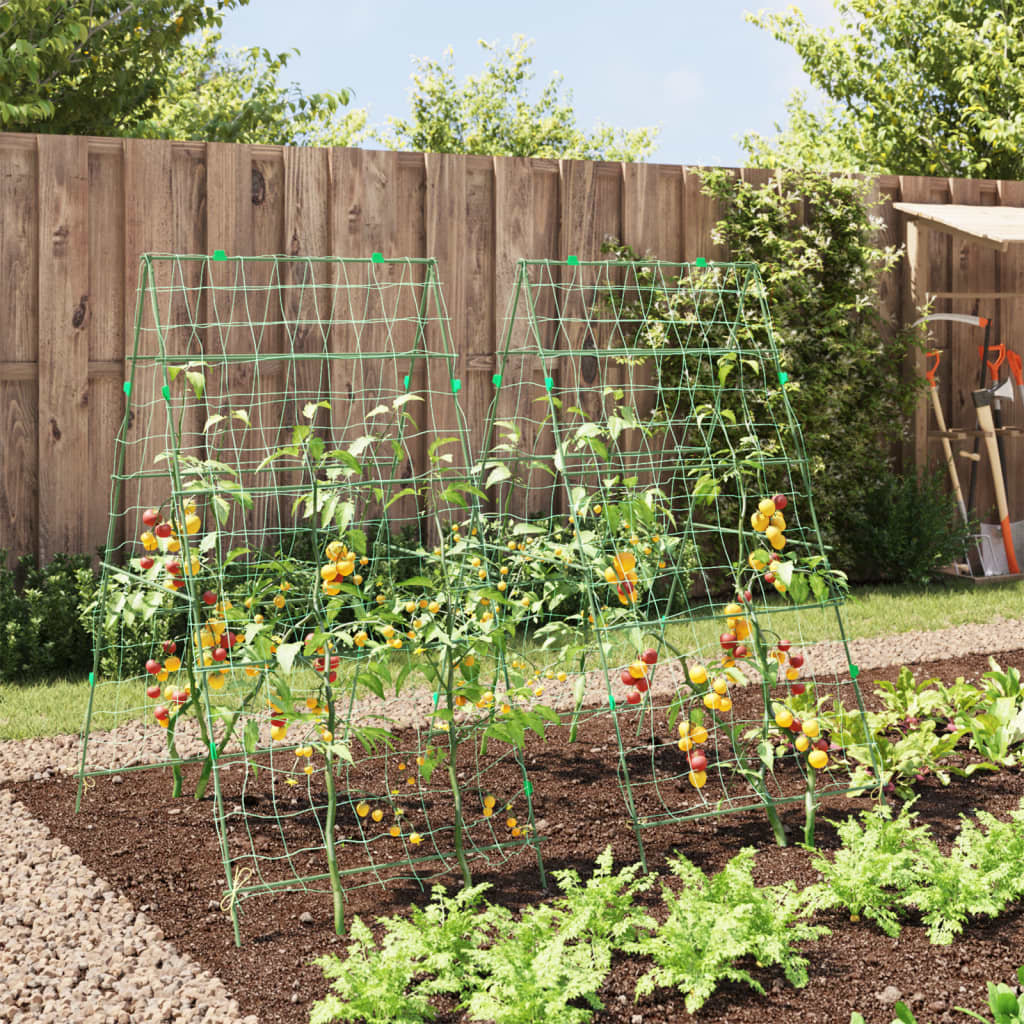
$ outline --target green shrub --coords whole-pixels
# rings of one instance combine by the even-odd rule
[[[883,321],[879,313],[879,284],[900,258],[896,248],[877,246],[864,182],[833,177],[810,169],[783,170],[764,187],[743,181],[723,169],[701,169],[704,193],[720,201],[723,217],[714,228],[714,240],[728,246],[731,260],[756,262],[763,279],[781,368],[789,376],[785,391],[801,429],[807,454],[818,521],[833,564],[849,566],[858,552],[849,502],[857,495],[878,488],[891,473],[890,450],[904,435],[922,382],[905,382],[902,371],[903,356],[915,337]],[[799,440],[789,436],[779,386],[763,395],[736,386],[718,397],[723,407],[743,421],[766,425],[750,454],[759,457],[776,455],[775,424],[781,428],[781,442],[791,457],[801,450]],[[660,385],[666,404],[678,399],[681,381],[713,384],[710,365],[702,367],[665,357]],[[679,322],[666,302],[655,294],[644,299],[644,310],[661,318],[647,327],[647,342],[654,348]],[[785,489],[787,467],[765,465],[764,493]],[[619,258],[636,259],[631,248],[612,242],[602,248]]]
[[[863,492],[850,505],[849,533],[856,550],[855,571],[860,578],[899,583],[927,583],[932,579],[934,570],[955,560],[963,560],[972,528],[963,523],[954,497],[945,491],[944,474],[938,471],[925,471],[919,476],[888,476]]]
[[[87,673],[92,666],[92,646],[90,634],[81,619],[81,609],[92,600],[97,581],[88,556],[57,554],[47,566],[40,568],[33,554],[19,558],[17,571],[6,567],[6,551],[0,550],[0,680],[21,681],[55,675],[65,676]]]

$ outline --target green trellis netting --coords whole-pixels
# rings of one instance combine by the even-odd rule
[[[478,489],[471,484],[468,435],[434,260],[144,257],[128,407],[118,442],[110,529],[96,618],[95,680],[83,736],[80,792],[96,774],[145,765],[145,737],[156,733],[179,794],[188,764],[196,766],[196,795],[212,795],[237,936],[239,905],[254,894],[320,888],[335,895],[338,926],[342,889],[404,874],[419,880],[424,862],[440,871],[497,855],[537,841],[522,753],[502,739],[545,721],[520,681],[504,671],[500,639],[511,617],[494,615],[505,584],[481,567],[491,560]],[[392,730],[386,698],[411,692],[416,728]]]
[[[789,403],[758,269],[753,264],[581,261],[520,261],[485,448],[484,469],[496,483],[496,509],[544,536],[560,520],[564,532],[549,549],[539,597],[554,619],[537,630],[538,639],[566,649],[583,631],[574,726],[596,716],[611,719],[618,745],[618,778],[642,852],[642,828],[764,805],[782,842],[776,804],[805,800],[812,833],[815,793],[850,790],[849,777],[832,774],[824,731],[855,747],[862,764],[875,766],[875,752],[864,730],[856,666],[850,665],[840,612],[844,577],[828,566],[814,513],[806,452]],[[812,627],[838,641],[827,664],[804,653],[804,632]],[[605,681],[605,707],[581,704],[588,670]]]
[[[811,821],[815,795],[851,786],[815,743],[826,729],[873,764],[856,677],[844,657],[815,666],[802,637],[812,614],[825,617],[842,653],[841,584],[823,555],[809,491],[806,456],[785,395],[761,284],[753,265],[521,261],[487,421],[468,425],[435,261],[429,259],[230,257],[144,256],[125,418],[118,437],[111,520],[95,621],[95,666],[82,744],[79,798],[100,774],[152,766],[155,745],[179,795],[187,786],[212,803],[236,937],[250,897],[299,890],[330,893],[339,930],[346,889],[402,878],[415,880],[508,858],[528,846],[544,874],[525,739],[564,726],[573,738],[610,726],[616,738],[615,768],[642,854],[644,827],[763,806],[783,839],[775,805],[805,799]]]

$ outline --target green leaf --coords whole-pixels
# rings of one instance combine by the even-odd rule
[[[243,733],[243,746],[246,752],[251,755],[256,751],[259,739],[259,723],[254,719],[250,719],[246,724]]]
[[[303,406],[302,413],[303,417],[310,420],[314,418],[318,409],[330,410],[330,403],[325,401],[307,403]]]
[[[493,467],[490,472],[484,485],[487,489],[504,480],[509,479],[512,475],[510,470],[506,465],[498,464]]]
[[[396,585],[401,588],[408,587],[413,588],[426,587],[430,587],[434,586],[434,581],[422,575],[418,575],[403,580]]]
[[[432,458],[441,447],[460,441],[458,437],[447,436],[435,439],[428,447],[428,458]]]
[[[291,673],[295,657],[303,647],[303,642],[298,642],[279,644],[276,651],[277,662],[285,673]]]
[[[230,512],[230,507],[226,499],[219,495],[212,495],[211,502],[215,516],[219,524],[222,526],[226,523]]]
[[[203,428],[204,433],[208,432],[210,428],[218,423],[223,421],[226,417],[218,413],[207,418]]]
[[[806,602],[809,596],[810,589],[805,574],[798,573],[793,575],[790,587],[788,593],[793,602],[797,604],[802,604]]]
[[[186,377],[190,386],[198,398],[202,398],[205,390],[205,379],[202,373],[191,371],[186,371]]]

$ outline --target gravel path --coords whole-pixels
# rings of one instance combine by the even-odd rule
[[[181,956],[164,939],[157,924],[118,895],[26,812],[12,791],[0,789],[0,988],[0,1024],[273,1024],[253,1016],[243,1017],[221,982],[188,957]],[[1024,648],[1024,619],[990,622],[851,642],[851,659],[862,671],[861,681],[871,680],[870,670],[896,664],[950,658],[981,651],[998,652]],[[0,743],[0,783],[15,783],[59,772],[73,774],[79,766],[78,736]],[[90,741],[90,764],[101,764],[113,757],[124,767],[124,750],[131,749],[134,763],[159,759],[164,755],[163,735],[131,722]],[[398,722],[413,725],[423,722],[432,705],[430,694],[409,694],[387,701],[384,713]],[[845,671],[846,659],[841,644],[824,643],[807,650],[807,666],[819,672]],[[558,708],[572,707],[572,679],[565,684],[549,684],[544,701]],[[655,677],[655,691],[672,689],[679,680],[679,665],[661,665]],[[587,681],[586,702],[606,699],[604,679],[593,673]],[[184,757],[200,753],[199,737],[179,732],[179,750]]]

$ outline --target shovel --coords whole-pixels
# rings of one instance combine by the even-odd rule
[[[1013,386],[1008,378],[1002,382],[972,392],[972,399],[976,408],[978,424],[983,436],[992,472],[995,495],[1007,565],[1009,573],[1020,574],[1014,546],[1012,527],[1010,522],[1003,470],[996,439],[993,406],[1000,399],[1013,400]]]

